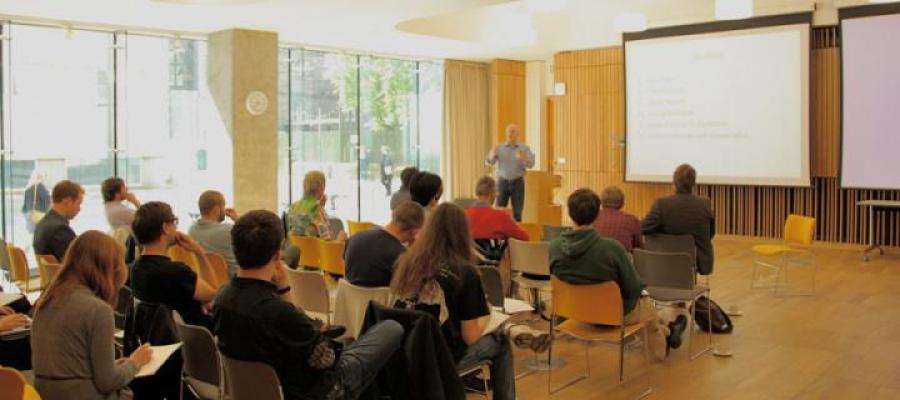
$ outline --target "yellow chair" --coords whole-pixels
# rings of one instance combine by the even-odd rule
[[[319,240],[319,256],[320,266],[323,271],[332,276],[343,277],[345,274],[345,266],[343,257],[345,246],[345,241],[329,241]]]
[[[348,220],[348,226],[349,236],[353,236],[355,234],[359,232],[365,231],[377,228],[379,226],[370,222],[360,221]]]
[[[215,276],[217,283],[216,289],[225,285],[230,280],[230,276],[227,262],[222,255],[214,253],[207,253],[206,257]]]
[[[618,285],[613,281],[597,284],[575,285],[564,282],[552,275],[551,284],[553,294],[551,326],[551,342],[548,357],[552,357],[553,339],[557,331],[585,342],[585,351],[586,373],[553,391],[550,385],[552,381],[552,368],[548,375],[548,391],[552,394],[590,376],[589,349],[590,342],[601,342],[619,345],[619,382],[624,381],[624,362],[625,340],[638,332],[642,332],[642,339],[645,356],[649,367],[649,352],[647,331],[643,322],[625,325],[623,303]],[[647,388],[640,397],[644,397],[652,391],[648,381]],[[567,318],[564,322],[556,324],[557,317]]]
[[[542,241],[543,228],[540,224],[532,223],[520,223],[519,225],[528,233],[529,237],[529,241]]]
[[[173,261],[181,262],[189,266],[194,272],[198,274],[200,273],[198,260],[196,258],[193,253],[190,252],[182,247],[177,245],[172,245],[174,246],[169,247],[167,253],[168,251],[169,258]]]
[[[0,367],[0,394],[0,398],[4,399],[40,400],[41,398],[33,386],[30,385],[20,371],[9,367]]]
[[[40,278],[31,278],[30,271],[25,253],[22,249],[10,244],[8,246],[8,251],[10,256],[11,276],[11,280],[17,284],[20,288],[26,292],[37,291],[43,289]]]
[[[319,254],[319,239],[315,237],[298,235],[291,233],[293,234],[289,234],[289,239],[292,244],[299,249],[300,253],[299,260],[299,265],[308,269],[319,269],[320,265]]]
[[[58,272],[60,268],[60,264],[54,255],[45,255],[35,254],[36,261],[37,261],[42,288],[47,288],[52,280]]]
[[[815,295],[815,275],[816,271],[811,246],[815,234],[816,218],[792,214],[786,220],[784,230],[784,239],[782,243],[753,245],[752,250],[755,254],[753,275],[750,288],[758,288],[757,283],[757,271],[760,266],[767,267],[775,270],[775,282],[773,286],[773,292],[776,296],[780,287],[787,286],[787,265],[795,265],[800,266],[807,265],[811,267],[812,281],[810,292],[797,293],[793,295]],[[784,284],[780,281],[784,274]]]

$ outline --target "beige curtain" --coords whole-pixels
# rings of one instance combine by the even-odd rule
[[[442,165],[442,174],[445,191],[444,200],[448,201],[462,197],[472,197],[474,193],[474,185],[478,178],[489,173],[489,169],[484,165],[484,159],[490,148],[489,121],[489,69],[487,64],[449,60],[444,63],[444,95]]]

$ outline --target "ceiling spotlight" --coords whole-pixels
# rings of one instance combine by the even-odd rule
[[[616,15],[613,21],[613,26],[614,30],[621,33],[646,31],[648,25],[648,21],[645,14],[636,12],[623,12]]]
[[[754,11],[753,0],[715,0],[715,18],[721,20],[734,20],[752,17]]]
[[[543,12],[557,12],[562,11],[567,8],[568,0],[522,0],[523,4],[528,11],[540,13]]]

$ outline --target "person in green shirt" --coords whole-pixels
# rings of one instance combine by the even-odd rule
[[[577,225],[573,230],[562,233],[559,237],[550,242],[550,272],[562,281],[572,284],[590,284],[614,281],[618,284],[622,297],[626,324],[636,323],[642,321],[647,323],[650,349],[658,359],[664,360],[669,353],[670,329],[657,314],[655,306],[649,297],[642,295],[643,285],[637,272],[623,246],[613,239],[603,237],[591,226],[599,213],[600,199],[592,190],[583,188],[577,190],[570,195],[567,202],[569,216]]]

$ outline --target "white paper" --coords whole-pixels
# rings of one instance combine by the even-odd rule
[[[179,350],[182,344],[181,342],[180,342],[169,345],[157,346],[151,346],[152,350],[152,354],[151,361],[140,369],[136,375],[136,377],[142,377],[154,375],[175,351]]]
[[[0,306],[6,306],[21,298],[24,295],[20,294],[0,292]]]
[[[534,311],[533,306],[523,300],[510,298],[505,298],[504,303],[504,309],[507,314],[513,314],[525,312],[530,312]]]
[[[494,310],[491,311],[490,319],[482,334],[482,336],[492,333],[496,330],[508,320],[509,320],[510,316],[501,312]]]

